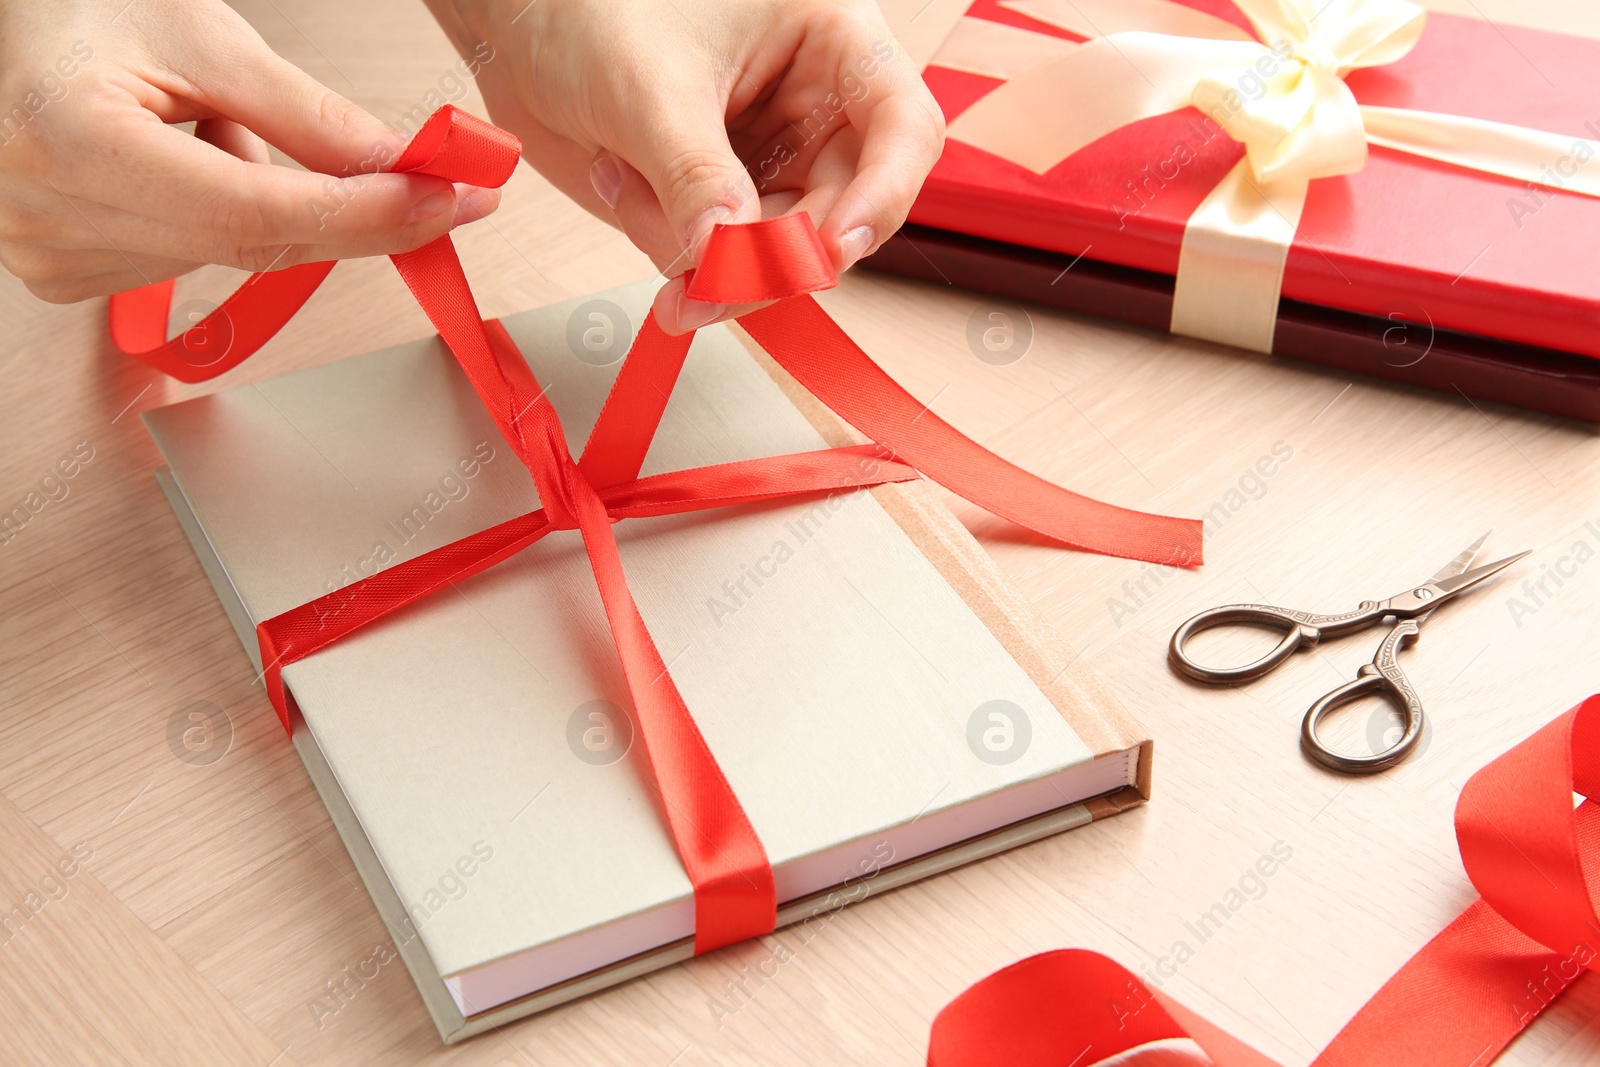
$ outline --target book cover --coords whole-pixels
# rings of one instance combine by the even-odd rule
[[[1151,744],[1084,667],[1060,653],[978,546],[923,484],[909,484],[620,523],[619,548],[637,604],[704,736],[755,827],[775,870],[780,924],[798,922],[934,872],[1123,810],[1149,796]],[[299,712],[292,739],[445,1041],[452,1041],[691,956],[693,896],[647,782],[632,762],[629,700],[577,533],[571,530],[284,669]],[[441,343],[432,338],[190,400],[144,416],[167,464],[159,479],[249,655],[256,658],[255,624],[318,595],[538,506],[533,486]],[[794,385],[733,326],[699,333],[643,470],[644,474],[854,442],[852,432]],[[560,413],[575,452],[589,433],[652,293],[645,283],[503,320]]]

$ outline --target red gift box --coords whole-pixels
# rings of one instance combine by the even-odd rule
[[[1359,173],[1313,179],[1282,277],[1285,307],[1294,303],[1547,350],[1490,351],[1490,360],[1574,354],[1600,358],[1600,283],[1594,239],[1600,232],[1600,199],[1557,189],[1567,171],[1600,151],[1600,42],[1430,13],[1419,43],[1395,63],[1351,72],[1345,81],[1360,104],[1415,109],[1488,120],[1562,135],[1572,146],[1550,160],[1546,187],[1374,146]],[[1061,254],[1162,276],[1175,275],[1186,224],[1198,205],[1244,154],[1244,148],[1192,107],[1129,124],[1082,149],[1041,174],[955,139],[949,141],[909,217],[922,226]],[[936,55],[924,78],[951,120],[1004,82],[940,65]],[[967,16],[1070,42],[1080,38],[989,0],[977,0]],[[1180,0],[1185,5],[1248,29],[1244,15],[1226,0]]]

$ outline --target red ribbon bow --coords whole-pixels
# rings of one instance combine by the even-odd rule
[[[1470,1067],[1489,1063],[1546,1006],[1598,958],[1600,933],[1594,892],[1600,885],[1600,698],[1593,695],[1472,775],[1457,802],[1455,824],[1463,865],[1481,897],[1406,963],[1358,1012],[1314,1061],[1312,1067]],[[1086,1067],[1151,1041],[1188,1037],[1198,1044],[1218,1067],[1279,1067],[1272,1061],[1162,993],[1151,991],[1131,973],[1103,955],[1083,950],[1064,950],[1032,956],[973,985],[943,1009],[932,1026],[929,1067]],[[1589,797],[1574,810],[1572,792]]]
[[[633,701],[644,755],[696,898],[696,953],[769,932],[775,920],[774,878],[763,848],[684,703],[629,593],[610,523],[615,519],[678,513],[802,494],[827,493],[928,476],[976,504],[1073,548],[1186,566],[1201,562],[1201,523],[1120,509],[1061,489],[992,455],[931,413],[895,383],[805,294],[836,284],[834,271],[807,215],[799,214],[714,231],[688,291],[692,298],[721,305],[779,301],[739,322],[792,377],[877,444],[736,462],[641,478],[638,473],[692,339],[667,336],[651,317],[643,324],[579,460],[571,458],[558,415],[500,323],[482,321],[448,235],[393,261],[535,483],[542,508],[409,560],[263,622],[257,627],[267,692],[287,730],[292,722],[281,669],[384,616],[507,559],[556,529],[580,530]],[[164,340],[171,281],[114,296],[110,308],[111,332],[120,349],[185,382],[212,378],[246,359],[294,314],[333,266],[322,262],[254,276],[215,313],[173,341]],[[503,184],[515,167],[521,145],[506,132],[447,105],[431,117],[393,168],[487,187]],[[211,346],[225,349],[203,366],[192,355]],[[218,330],[231,330],[231,346],[215,345]]]

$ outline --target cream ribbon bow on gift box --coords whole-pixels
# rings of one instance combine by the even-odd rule
[[[1194,106],[1246,147],[1245,157],[1218,183],[1189,218],[1181,244],[1171,324],[1172,332],[1270,353],[1285,262],[1300,220],[1309,180],[1355,173],[1365,166],[1369,143],[1524,182],[1551,185],[1550,164],[1573,156],[1574,137],[1462,116],[1359,104],[1343,79],[1351,70],[1393,63],[1407,54],[1423,34],[1426,12],[1406,0],[1234,0],[1255,28],[1259,41],[1231,23],[1167,0],[1001,0],[1004,8],[1089,39],[1079,44],[986,20],[964,17],[933,63],[1007,81],[952,121],[949,136],[1041,174],[1084,147],[1132,122]],[[1572,176],[1562,175],[1560,189],[1600,198],[1600,170],[1590,149]]]

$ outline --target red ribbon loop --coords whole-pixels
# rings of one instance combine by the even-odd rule
[[[521,143],[514,135],[452,105],[446,105],[435,112],[413,137],[391,169],[397,173],[419,173],[486,188],[498,188],[510,179],[520,157]]]
[[[1600,956],[1600,930],[1592,887],[1600,884],[1600,815],[1593,793],[1600,780],[1600,696],[1593,695],[1478,771],[1463,788],[1456,810],[1457,836],[1466,870],[1482,896],[1410,960],[1364,1005],[1314,1062],[1313,1067],[1456,1067],[1488,1064],[1545,1007]],[[930,1067],[1090,1065],[1154,1039],[1189,1036],[1221,1067],[1277,1067],[1273,1062],[1139,980],[1112,960],[1080,949],[1034,956],[977,982],[943,1009],[933,1023],[928,1060]],[[1574,790],[1589,798],[1573,809]]]
[[[1469,779],[1458,800],[1455,817],[1459,849],[1468,875],[1488,906],[1518,930],[1553,951],[1565,954],[1582,942],[1600,948],[1600,918],[1596,914],[1592,887],[1599,886],[1600,849],[1580,848],[1580,833],[1600,830],[1589,822],[1594,812],[1588,803],[1574,809],[1572,793],[1596,797],[1593,760],[1600,757],[1600,700],[1592,700],[1546,726]],[[1587,767],[1578,763],[1581,756],[1592,762]]]
[[[687,291],[692,297],[723,305],[783,301],[743,320],[770,354],[831,407],[880,443],[727,464],[640,479],[638,473],[687,354],[690,337],[668,337],[650,317],[636,337],[579,462],[571,457],[558,415],[503,327],[482,321],[449,237],[391,258],[511,447],[531,473],[541,508],[399,564],[258,624],[266,691],[286,729],[291,729],[293,701],[281,679],[284,668],[371,623],[499,563],[560,528],[580,531],[631,696],[647,772],[662,797],[661,811],[695,892],[698,953],[772,930],[776,908],[772,871],[759,839],[678,692],[630,594],[610,526],[629,516],[663,515],[797,495],[846,491],[929,474],[976,502],[1069,544],[1138,558],[1194,564],[1200,561],[1200,523],[1134,513],[1069,493],[1007,464],[928,413],[872,363],[806,294],[837,283],[831,264],[807,215],[797,214],[754,224],[716,227]],[[172,283],[117,295],[109,308],[112,334],[120,348],[184,382],[215,377],[253,353],[305,302],[332,264],[315,264],[253,277],[215,313],[171,342],[163,339]],[[512,135],[447,106],[431,117],[394,168],[490,187],[506,181],[521,148]],[[215,341],[226,333],[233,345],[217,354]]]
[[[774,301],[834,287],[838,280],[818,233],[805,213],[796,213],[752,223],[714,226],[698,269],[689,273],[686,296],[710,304],[735,305]]]

